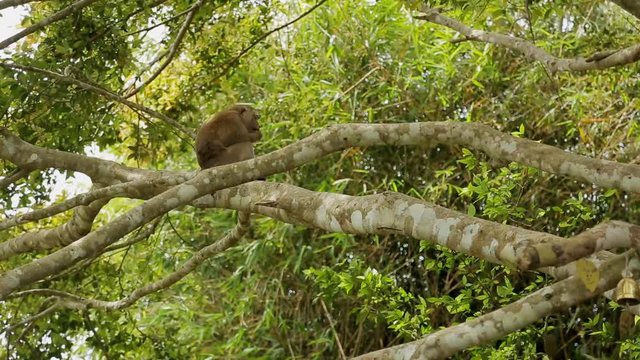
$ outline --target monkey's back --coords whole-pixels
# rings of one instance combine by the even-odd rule
[[[198,162],[201,168],[206,168],[220,165],[216,159],[220,157],[224,157],[227,152],[226,150],[229,146],[250,141],[248,132],[241,120],[239,115],[236,111],[229,110],[218,113],[202,125],[198,132],[196,139],[196,153]]]

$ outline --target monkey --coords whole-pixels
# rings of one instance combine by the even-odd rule
[[[254,154],[253,144],[261,139],[262,135],[258,122],[259,116],[253,108],[247,105],[233,105],[227,109],[217,113],[202,125],[197,134],[196,141],[196,152],[198,163],[202,169],[229,164],[253,158]]]

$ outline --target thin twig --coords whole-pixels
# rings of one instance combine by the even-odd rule
[[[56,311],[60,308],[60,302],[58,301],[53,304],[42,311],[36,314],[4,328],[5,329],[0,329],[0,334],[7,332],[12,331],[16,328],[23,325],[32,323],[39,319],[44,317]]]
[[[234,64],[243,56],[259,43],[270,35],[291,25],[308,15],[327,1],[328,0],[321,0],[309,9],[291,21],[283,25],[269,31],[264,34],[257,39],[253,42],[247,47],[242,50],[238,55],[223,65],[221,73],[214,77],[213,80],[214,81],[220,78],[225,75]]]
[[[156,79],[174,58],[178,51],[181,43],[187,31],[197,12],[203,3],[203,0],[198,0],[189,10],[189,14],[182,25],[174,41],[170,46],[166,57],[164,61],[154,73],[139,86],[123,96],[128,98],[136,94],[146,86]],[[159,59],[152,62],[158,61]]]
[[[339,338],[337,333],[335,329],[334,322],[323,300],[324,299],[320,299],[320,302],[326,317],[327,317],[331,329],[338,347],[341,357],[342,360],[346,360],[347,358]]]
[[[192,10],[192,8],[188,8],[183,11],[174,15],[167,19],[150,26],[140,29],[126,33],[123,35],[128,36],[135,35],[140,33],[149,31],[154,29],[160,26],[165,25],[170,22],[174,21],[188,13]]]
[[[89,42],[93,42],[96,41],[105,34],[113,29],[114,26],[121,23],[126,23],[130,19],[146,10],[150,10],[162,4],[169,0],[155,0],[147,6],[143,5],[141,7],[134,11],[121,18],[116,19],[106,26],[100,31],[90,38]],[[131,34],[124,33],[121,37],[126,37]]]
[[[358,80],[346,90],[341,93],[337,96],[335,97],[334,101],[336,101],[343,97],[347,94],[366,79],[367,78],[376,71],[380,69],[380,67],[378,66],[373,66],[375,67],[365,74]]]
[[[35,24],[4,40],[0,44],[0,49],[3,49],[30,34],[42,29],[48,25],[52,23],[60,20],[64,18],[70,14],[83,8],[99,0],[80,0],[63,9]]]

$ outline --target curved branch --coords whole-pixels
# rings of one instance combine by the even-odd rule
[[[26,324],[30,324],[57,311],[61,309],[62,302],[56,301],[56,302],[34,315],[28,317],[18,322],[4,328],[5,329],[0,329],[0,334],[7,333],[12,331],[18,327],[22,326]]]
[[[466,145],[483,151],[493,158],[515,161],[553,173],[566,175],[602,186],[640,193],[640,166],[619,163],[572,154],[551,146],[501,133],[485,125],[475,123],[431,122],[426,123],[378,124],[352,124],[334,125],[311,136],[272,153],[253,159],[200,171],[192,178],[154,197],[66,247],[32,262],[0,274],[0,300],[20,288],[56,273],[83,259],[90,257],[142,225],[171,210],[190,203],[196,199],[213,192],[273,174],[289,170],[326,155],[353,146],[398,145],[422,145],[426,142]],[[506,259],[513,258],[517,260],[517,253],[508,252],[500,255]],[[2,152],[5,141],[0,141],[0,157]],[[520,265],[531,266],[536,261]]]
[[[99,0],[80,0],[72,4],[37,23],[4,40],[0,42],[0,49],[3,49],[28,35],[40,30],[52,23],[60,20],[64,18],[72,13],[81,9]]]
[[[168,53],[165,60],[153,74],[139,86],[124,95],[126,99],[136,94],[146,86],[156,79],[160,74],[169,64],[173,60],[179,49],[181,43],[190,25],[198,11],[203,4],[203,0],[198,0],[188,11],[188,15],[181,27],[174,41],[169,48]],[[154,63],[167,54],[163,53],[156,59],[155,59],[150,63]]]
[[[422,9],[425,14],[415,16],[415,18],[429,21],[452,29],[462,34],[469,40],[479,41],[496,44],[519,52],[534,60],[544,63],[552,72],[565,71],[582,71],[608,68],[632,63],[640,60],[640,44],[634,45],[626,48],[613,51],[605,52],[605,56],[597,54],[586,59],[581,58],[571,59],[558,58],[522,38],[515,37],[493,32],[488,32],[471,28],[458,21],[440,14],[439,10],[426,7]]]
[[[126,99],[106,89],[101,87],[96,84],[92,84],[48,70],[31,66],[10,63],[0,62],[0,66],[7,69],[29,71],[42,74],[61,81],[67,83],[73,84],[85,90],[93,92],[108,99],[122,104],[134,110],[140,111],[145,113],[164,122],[180,131],[195,140],[196,135],[194,131],[184,126],[173,119],[159,112],[139,104]]]
[[[0,261],[7,259],[15,255],[30,252],[36,250],[48,250],[65,246],[82,237],[90,232],[95,218],[104,205],[110,200],[96,200],[87,206],[83,206],[75,210],[73,217],[67,222],[55,228],[23,233],[19,236],[0,243]]]
[[[0,158],[8,160],[20,167],[31,169],[46,169],[54,167],[60,169],[81,172],[92,178],[93,180],[104,184],[118,182],[125,182],[142,178],[153,171],[148,170],[131,168],[112,161],[56,150],[44,148],[30,144],[24,141],[6,130],[0,129]]]

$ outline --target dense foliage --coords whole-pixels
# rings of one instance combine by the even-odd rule
[[[204,118],[232,102],[253,102],[261,112],[264,137],[256,152],[271,152],[334,123],[365,122],[461,121],[478,122],[581,154],[624,162],[640,162],[639,66],[635,64],[598,71],[553,73],[519,53],[495,45],[463,40],[450,29],[413,18],[417,4],[395,0],[357,1],[328,1],[300,20],[258,42],[264,34],[311,8],[312,3],[259,1],[203,2],[181,44],[179,53],[157,79],[130,98],[195,129]],[[326,233],[258,216],[248,241],[216,257],[181,282],[122,311],[59,312],[9,335],[14,358],[66,358],[72,353],[111,358],[334,358],[352,356],[416,339],[425,334],[496,309],[551,281],[539,272],[520,273],[429,244],[397,236],[367,237]],[[425,143],[423,147],[355,148],[269,179],[296,184],[309,189],[357,195],[396,191],[483,218],[567,237],[609,218],[640,223],[639,197],[554,176],[521,165],[491,162],[484,154],[457,147]],[[82,153],[90,144],[117,155],[123,163],[144,168],[196,169],[191,140],[168,125],[93,93],[36,72],[0,68],[0,122],[23,139],[45,147]],[[149,77],[145,65],[174,42],[191,1],[139,1],[100,1],[30,36],[1,57],[15,62],[83,79],[124,95],[134,76]],[[637,37],[639,21],[611,3],[587,1],[488,1],[441,2],[448,15],[472,27],[523,37],[556,56],[575,57],[631,45]],[[220,237],[235,222],[233,213],[185,208],[162,217],[148,240],[95,260],[90,266],[49,281],[45,285],[96,298],[115,299],[173,270],[194,251]],[[622,336],[616,326],[620,308],[602,297],[590,303],[547,318],[496,343],[459,354],[459,358],[521,359],[542,354],[550,336],[557,340],[556,347],[566,358],[618,356],[640,358],[640,341]],[[36,174],[2,192],[2,208],[37,207],[45,203],[56,176],[52,173]],[[31,3],[24,26],[29,26],[72,2],[57,0]],[[39,310],[41,298],[0,304],[0,314]],[[108,205],[114,213],[134,204],[122,201]],[[3,175],[14,170],[10,164],[0,164]],[[100,218],[106,222],[113,214],[103,213]]]

